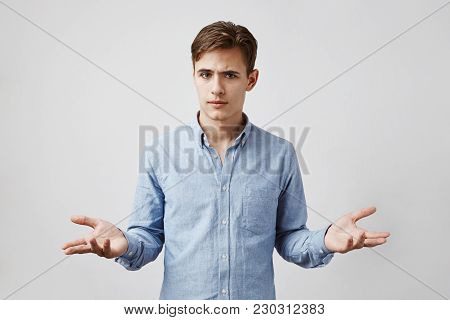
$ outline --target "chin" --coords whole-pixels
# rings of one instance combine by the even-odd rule
[[[230,117],[228,113],[221,110],[215,110],[206,115],[209,115],[207,116],[214,120],[225,120]]]
[[[226,120],[227,119],[232,115],[229,110],[226,110],[226,108],[220,109],[213,109],[207,108],[207,110],[204,110],[205,113],[207,117],[213,120],[220,121]]]

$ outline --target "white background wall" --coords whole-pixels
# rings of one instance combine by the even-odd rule
[[[92,255],[65,256],[59,247],[65,242],[82,236],[89,230],[69,222],[70,215],[81,213],[117,222],[130,213],[138,169],[138,129],[140,125],[175,126],[180,122],[166,114],[100,69],[113,75],[183,121],[189,121],[197,109],[197,100],[191,74],[190,44],[201,27],[218,20],[229,20],[248,27],[260,43],[256,65],[261,73],[256,89],[248,94],[244,110],[254,124],[261,126],[443,5],[444,0],[412,1],[222,1],[157,2],[140,1],[24,1],[0,0],[0,244],[0,297],[14,299],[158,299],[163,274],[163,254],[139,272],[130,272],[114,262]],[[392,232],[388,243],[373,250],[367,249],[336,256],[327,268],[307,270],[286,262],[274,251],[277,299],[439,299],[450,296],[450,258],[448,252],[450,173],[449,87],[450,63],[450,9],[448,5],[389,44],[269,125],[287,129],[294,126],[299,134],[305,126],[311,128],[302,150],[310,173],[303,176],[308,205],[331,220],[362,207],[377,205],[378,212],[360,224],[366,228]],[[329,223],[310,209],[308,224],[311,230],[320,228]],[[41,27],[86,58],[80,56],[35,26]],[[52,266],[50,270],[33,281],[28,282]],[[126,220],[118,226],[125,228]]]

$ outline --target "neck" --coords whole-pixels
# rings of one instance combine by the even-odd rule
[[[199,119],[199,123],[206,135],[209,143],[213,146],[218,145],[229,145],[240,133],[244,127],[244,118],[242,112],[237,114],[237,115],[225,120],[214,120],[206,117],[202,111],[200,111]]]

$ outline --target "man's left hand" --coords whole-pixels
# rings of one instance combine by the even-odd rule
[[[355,225],[357,221],[370,215],[376,212],[376,207],[370,207],[359,210],[355,213],[348,213],[337,220],[328,230],[325,236],[325,245],[329,250],[334,252],[345,253],[356,249],[360,249],[364,247],[374,247],[386,243],[387,239],[391,234],[388,232],[374,232],[368,231]]]

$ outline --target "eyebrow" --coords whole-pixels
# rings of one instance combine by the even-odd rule
[[[222,74],[228,73],[229,74],[233,74],[240,75],[240,73],[236,71],[232,70],[226,70],[228,71],[219,72]],[[207,72],[211,73],[212,71],[213,70],[203,68],[203,69],[198,70],[197,73],[198,75],[198,73]]]

